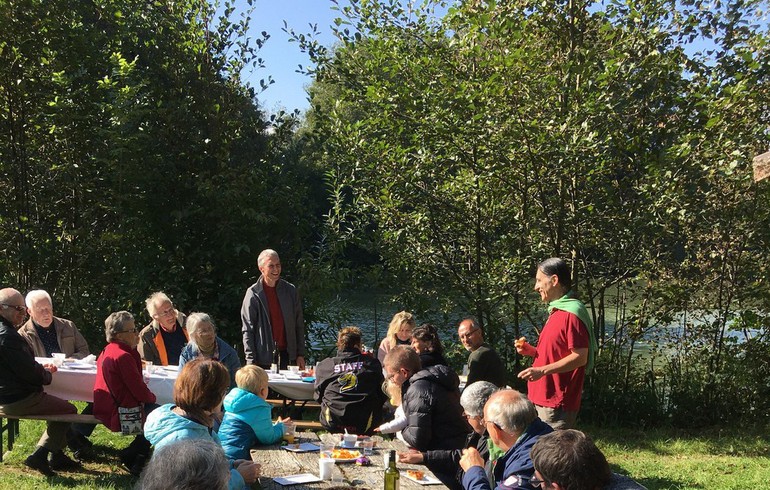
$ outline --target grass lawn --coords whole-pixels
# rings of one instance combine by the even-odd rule
[[[699,431],[682,431],[671,429],[656,429],[645,431],[584,426],[580,428],[592,435],[607,457],[614,471],[629,475],[651,490],[676,489],[717,489],[721,490],[755,488],[766,488],[770,479],[770,431],[766,428],[743,429],[732,432],[722,429],[706,429]],[[91,439],[95,445],[96,461],[84,463],[82,472],[64,473],[49,479],[25,467],[23,461],[33,450],[44,426],[42,422],[21,421],[21,434],[12,452],[5,454],[0,480],[0,489],[29,490],[42,488],[61,489],[129,489],[137,480],[119,466],[117,452],[132,440],[110,432],[102,426],[98,426]]]

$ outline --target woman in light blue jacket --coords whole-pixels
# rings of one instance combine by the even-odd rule
[[[237,351],[216,335],[216,328],[210,316],[205,313],[196,312],[189,315],[186,320],[186,327],[190,341],[182,350],[179,360],[180,371],[186,363],[197,358],[211,359],[219,361],[227,367],[230,378],[230,388],[236,387],[235,374],[241,366]]]
[[[189,362],[181,369],[174,387],[174,404],[165,404],[151,413],[148,417],[144,427],[145,437],[158,449],[172,442],[184,439],[208,439],[220,443],[220,439],[213,430],[214,414],[221,411],[222,401],[229,387],[229,375],[225,366],[216,361],[205,359],[196,359]],[[229,488],[236,490],[245,489],[259,477],[260,467],[251,461],[238,459],[231,462],[232,466]]]

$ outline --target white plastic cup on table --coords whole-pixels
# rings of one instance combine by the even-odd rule
[[[147,374],[149,375],[153,373],[154,371],[153,361],[145,361],[145,369]]]
[[[279,372],[278,365],[274,363],[272,363],[270,368],[270,372],[274,374],[278,374]]]
[[[332,478],[333,471],[335,467],[335,460],[331,458],[319,458],[319,478],[323,480],[331,480]]]
[[[52,353],[53,363],[57,368],[62,367],[66,358],[66,354],[64,353]]]
[[[343,436],[343,446],[347,447],[348,448],[354,448],[357,441],[357,435],[355,434],[351,434],[345,433]]]

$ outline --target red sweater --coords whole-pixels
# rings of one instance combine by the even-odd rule
[[[118,406],[126,408],[136,407],[142,403],[154,403],[156,399],[155,394],[150,391],[143,379],[140,356],[137,350],[122,342],[114,341],[108,344],[97,359],[97,373],[94,385],[94,416],[101,421],[111,430],[117,432],[121,430],[118,414]]]

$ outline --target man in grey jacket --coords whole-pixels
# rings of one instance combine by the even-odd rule
[[[254,364],[267,369],[274,362],[282,369],[286,369],[289,364],[297,364],[301,369],[305,369],[305,330],[301,302],[295,286],[280,278],[281,264],[279,256],[274,250],[266,249],[260,253],[257,262],[261,274],[256,283],[247,289],[242,305],[241,313],[244,350],[247,364]]]

